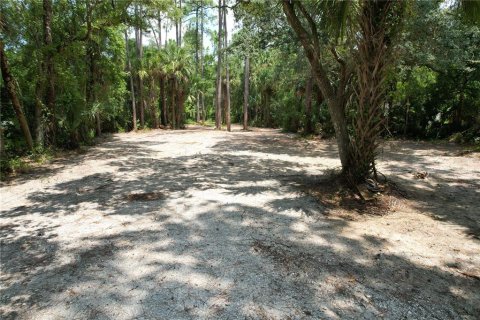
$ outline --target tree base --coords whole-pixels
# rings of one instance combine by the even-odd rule
[[[304,182],[301,187],[302,191],[315,198],[321,205],[324,209],[324,214],[330,217],[337,217],[349,220],[356,220],[361,216],[369,215],[372,216],[382,216],[396,211],[406,199],[407,195],[398,185],[392,182],[386,181],[382,183],[377,183],[372,187],[370,182],[361,183],[353,186],[342,174],[334,173],[330,177],[310,183]]]

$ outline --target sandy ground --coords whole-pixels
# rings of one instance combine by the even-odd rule
[[[272,130],[241,131],[235,126],[235,132],[229,133],[197,128],[180,131],[154,131],[116,135],[84,154],[54,161],[47,169],[21,176],[1,186],[0,231],[1,242],[0,319],[411,319],[478,319],[480,312],[480,158],[475,155],[457,156],[459,149],[452,145],[409,142],[389,142],[382,145],[378,167],[407,192],[409,198],[394,206],[396,210],[384,216],[358,215],[358,219],[343,219],[329,213],[322,203],[302,191],[302,183],[318,181],[339,164],[334,143],[327,141],[306,141]],[[413,179],[414,171],[428,171],[428,179]],[[147,200],[131,197],[136,193],[150,193]]]

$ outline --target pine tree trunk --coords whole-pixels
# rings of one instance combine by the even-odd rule
[[[178,46],[182,47],[182,18],[183,20],[182,15],[179,20],[179,41]],[[180,10],[182,13],[183,16],[182,7],[182,0],[179,0],[179,6]]]
[[[226,82],[224,81],[222,81],[222,124],[226,124],[227,105],[226,104],[227,100],[226,93]]]
[[[165,24],[165,40],[164,47],[166,47],[167,46],[168,34],[169,29],[167,24]]]
[[[24,115],[21,103],[17,95],[17,90],[13,76],[11,75],[6,55],[5,55],[3,42],[0,39],[0,64],[2,77],[6,88],[10,98],[19,123],[25,139],[27,145],[30,150],[34,149],[33,148],[33,142],[29,127],[25,115]]]
[[[224,36],[225,46],[224,44],[225,50],[225,63],[226,85],[226,98],[225,96],[226,102],[226,119],[227,131],[231,131],[231,107],[230,84],[230,78],[229,74],[228,57],[228,51],[226,50],[228,47],[227,21],[227,9],[225,6],[224,11]]]
[[[205,72],[204,63],[204,43],[203,39],[204,35],[204,13],[203,0],[201,0],[201,25],[200,30],[201,28],[200,34],[201,32],[200,39],[200,52],[201,74],[201,78],[203,82]],[[205,108],[204,93],[200,91],[201,115],[201,119],[202,123],[204,123],[206,114],[205,113]]]
[[[200,48],[199,39],[199,7],[197,6],[195,10],[195,27],[196,25],[195,32],[196,37],[195,46],[195,74],[197,79],[198,79],[199,69],[199,52]],[[196,122],[199,123],[200,121],[200,93],[197,88],[196,99]]]
[[[180,46],[179,31],[179,23],[177,18],[175,18],[175,38],[177,46]],[[174,0],[174,5],[176,9],[177,7],[177,0]]]
[[[223,17],[222,10],[222,0],[219,0],[218,13],[218,35],[217,58],[217,68],[216,91],[216,107],[215,122],[217,130],[221,130],[222,122],[222,75],[221,76],[222,70],[222,15]]]
[[[248,130],[248,116],[249,88],[249,74],[250,70],[249,61],[249,56],[247,55],[245,56],[244,67],[244,84],[243,105],[243,128],[244,130]]]
[[[158,29],[159,39],[158,44],[159,42],[159,49],[162,45],[162,19],[160,15],[160,10],[158,13]]]

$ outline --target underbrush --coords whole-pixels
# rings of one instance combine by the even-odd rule
[[[38,149],[28,154],[19,156],[17,155],[10,155],[7,153],[1,157],[0,162],[0,177],[2,181],[8,177],[23,173],[27,173],[31,171],[34,166],[42,165],[49,162],[54,158],[55,154],[51,149]]]

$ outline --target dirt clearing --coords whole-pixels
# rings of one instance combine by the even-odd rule
[[[305,186],[314,184],[339,165],[335,144],[327,141],[305,141],[275,130],[236,131],[229,133],[195,127],[182,131],[154,131],[116,135],[84,154],[57,161],[48,170],[21,176],[1,186],[0,233],[1,240],[0,317],[4,319],[348,319],[378,318],[399,319],[477,319],[480,312],[480,158],[474,154],[460,156],[460,149],[452,145],[408,142],[388,142],[383,144],[378,164],[380,170],[406,191],[408,197],[393,205],[394,211],[384,215],[358,214],[347,219],[341,214],[335,214],[314,194],[305,191]],[[415,178],[417,172],[429,172],[423,179]]]

